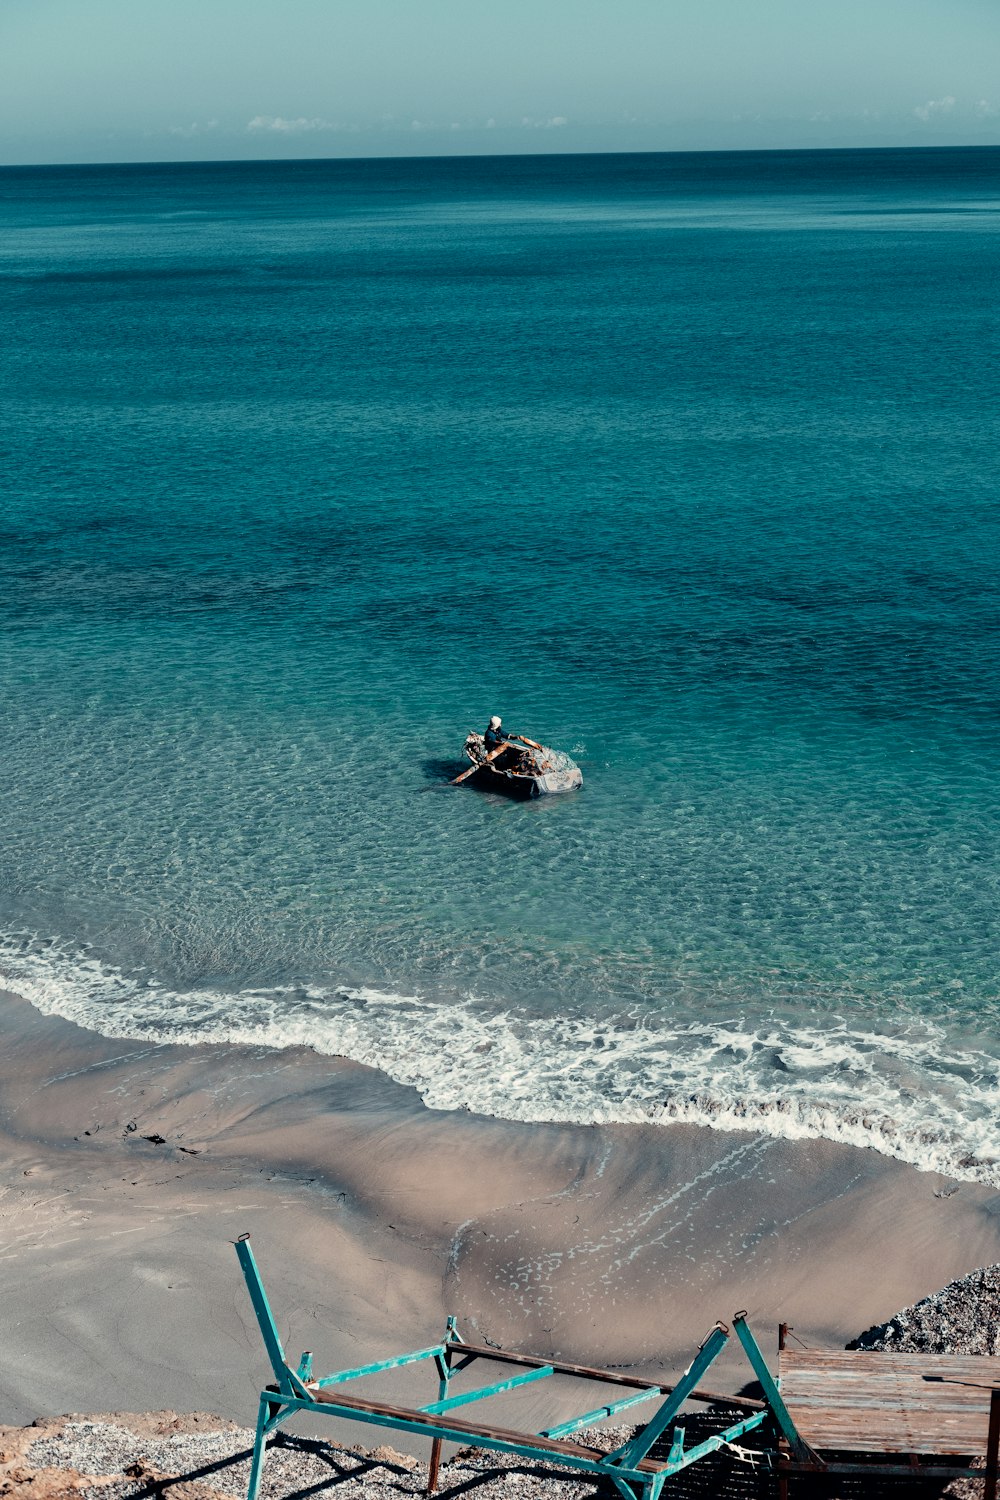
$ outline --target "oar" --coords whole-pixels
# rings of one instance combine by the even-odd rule
[[[483,766],[488,764],[492,761],[504,750],[510,748],[516,748],[509,742],[505,742],[487,755],[483,761],[477,764],[473,764],[470,768],[451,781],[450,785],[458,785]]]

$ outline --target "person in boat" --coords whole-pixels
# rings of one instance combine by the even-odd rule
[[[493,715],[490,720],[484,735],[485,748],[488,755],[505,745],[510,745],[512,749],[517,748],[511,743],[517,741],[533,749],[541,748],[535,742],[520,734],[503,730],[501,716]]]
[[[519,739],[518,735],[505,733],[502,729],[502,721],[500,716],[495,715],[490,718],[489,724],[484,735],[485,751],[490,754],[513,739]]]

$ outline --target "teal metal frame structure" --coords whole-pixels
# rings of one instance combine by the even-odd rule
[[[433,1442],[428,1491],[435,1489],[443,1440],[516,1454],[540,1463],[554,1463],[610,1480],[626,1500],[658,1500],[665,1482],[685,1468],[761,1426],[770,1416],[795,1452],[808,1456],[742,1312],[733,1318],[737,1336],[763,1389],[764,1401],[704,1391],[698,1383],[729,1341],[730,1330],[718,1322],[700,1346],[683,1377],[674,1385],[653,1384],[630,1376],[520,1354],[468,1342],[459,1334],[455,1318],[449,1318],[440,1344],[314,1379],[311,1352],[304,1353],[294,1370],[287,1361],[247,1234],[235,1246],[276,1382],[261,1391],[247,1500],[257,1500],[269,1436],[296,1412],[345,1419],[430,1438]],[[459,1408],[561,1374],[630,1389],[630,1393],[536,1433],[495,1427],[453,1415]],[[438,1399],[422,1407],[406,1407],[346,1394],[342,1386],[382,1372],[420,1363],[432,1363],[438,1376]],[[653,1399],[660,1402],[652,1417],[628,1442],[609,1453],[571,1441],[574,1432]],[[680,1410],[690,1400],[729,1405],[744,1414],[722,1432],[688,1448]],[[450,1394],[452,1378],[478,1359],[513,1367],[519,1372],[485,1386]],[[651,1460],[650,1450],[672,1425],[667,1458]]]

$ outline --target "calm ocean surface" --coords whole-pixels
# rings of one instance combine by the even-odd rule
[[[112,1035],[307,1043],[372,1063],[420,1089],[429,1104],[534,1119],[687,1119],[855,1141],[961,1176],[999,1180],[998,812],[1000,149],[10,169],[0,171],[0,643],[4,720],[0,760],[0,979],[39,1005]],[[580,795],[521,805],[442,785],[458,768],[463,737],[492,714],[577,758],[587,781]]]

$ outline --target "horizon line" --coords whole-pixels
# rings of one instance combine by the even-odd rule
[[[658,156],[751,156],[861,154],[940,153],[973,151],[1000,152],[1000,143],[979,143],[918,144],[917,145],[811,146],[645,149],[622,151],[583,150],[500,152],[460,152],[417,154],[381,154],[369,156],[227,157],[204,159],[165,159],[100,161],[0,162],[0,171],[171,167],[202,168],[225,166],[273,166],[392,162],[539,160],[573,157],[610,157],[625,158]]]

